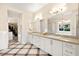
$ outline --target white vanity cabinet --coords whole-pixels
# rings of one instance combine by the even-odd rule
[[[32,35],[28,35],[28,40],[31,44],[33,40]]]
[[[42,39],[39,35],[38,38],[39,36],[38,43],[39,44],[37,44],[39,48],[42,48],[40,49],[44,50],[44,42],[43,37]]]
[[[44,42],[45,50],[47,52],[50,54],[51,52],[52,43],[51,45],[51,39],[47,38],[46,38]]]
[[[41,44],[41,40],[39,36],[34,36],[35,38],[35,45],[40,48]]]
[[[37,36],[33,35],[32,40],[32,44],[34,44],[36,46],[40,48],[41,44],[41,40],[42,41],[39,36]]]
[[[51,39],[46,38],[38,36],[33,35],[33,42],[32,43],[39,48],[43,50],[48,53],[51,53]]]
[[[51,39],[47,38],[42,38],[42,46],[41,44],[42,49],[48,53],[51,53]]]
[[[45,50],[45,38],[41,37],[40,38],[41,42],[40,47],[42,50]]]
[[[41,36],[35,35],[30,35],[30,39],[29,39],[32,44],[33,44],[44,51],[54,56],[79,56],[79,44],[72,43],[64,42],[66,41],[61,41],[57,39],[53,38],[49,38]]]
[[[37,41],[38,43],[37,38],[39,36],[34,36],[33,34],[32,39],[32,44],[33,44],[37,45]]]
[[[53,56],[62,56],[62,41],[54,40],[52,40],[52,51],[51,51]]]
[[[79,45],[70,43],[63,42],[63,56],[75,56],[79,55]]]

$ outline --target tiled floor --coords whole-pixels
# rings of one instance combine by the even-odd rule
[[[0,50],[0,56],[51,56],[49,54],[36,47],[32,44],[21,44],[17,42],[12,42],[9,44],[9,48],[4,50]]]

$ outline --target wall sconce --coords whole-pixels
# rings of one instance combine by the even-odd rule
[[[32,24],[29,24],[29,31],[32,31],[33,27],[32,29]]]
[[[43,18],[42,13],[40,13],[36,15],[34,19],[35,21],[39,20],[42,20]]]

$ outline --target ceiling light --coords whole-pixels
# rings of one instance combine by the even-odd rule
[[[57,6],[54,7],[54,9],[53,7],[51,11],[48,12],[51,14],[56,14],[66,11],[66,6],[65,5],[67,4],[61,4]]]

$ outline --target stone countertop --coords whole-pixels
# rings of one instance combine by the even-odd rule
[[[79,44],[79,39],[78,39],[74,37],[70,37],[58,35],[50,34],[44,35],[41,33],[37,33],[33,32],[35,33],[31,32],[29,34],[42,37],[51,39],[55,40],[59,40],[59,41],[71,43],[75,44]]]

